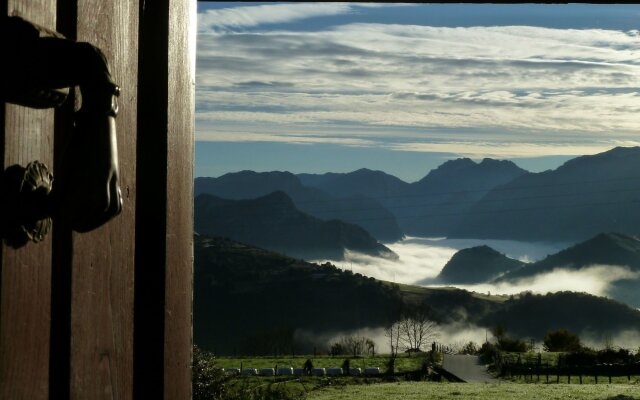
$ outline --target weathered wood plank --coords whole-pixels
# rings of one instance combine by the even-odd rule
[[[167,237],[166,308],[165,317],[165,399],[179,399],[191,398],[192,303],[193,281],[193,166],[195,91],[195,69],[197,18],[195,1],[171,1],[169,20],[169,55],[168,154],[167,159],[168,167],[167,182],[168,186]]]
[[[137,93],[138,33],[138,3],[125,0],[104,1],[100,0],[79,0],[77,11],[77,40],[89,42],[101,48],[109,61],[113,78],[121,87],[122,93],[119,99],[119,113],[117,118],[118,148],[120,179],[124,205],[122,214],[104,226],[90,233],[73,235],[72,297],[71,312],[71,372],[70,395],[71,399],[131,399],[133,394],[133,327],[135,227]]]
[[[29,244],[17,250],[2,245],[2,261],[0,301],[0,399],[48,399],[50,333],[51,253],[51,235],[39,244]],[[53,134],[54,110],[36,110],[5,104],[3,168],[16,164],[24,166],[31,161],[38,160],[52,167],[53,157]],[[56,0],[8,0],[5,9],[9,15],[18,15],[33,22],[54,30]]]
[[[195,0],[160,0],[141,4],[139,91],[137,226],[136,231],[136,270],[134,396],[161,399],[184,399],[191,397],[191,363],[192,244],[193,124],[194,111],[195,19]]]

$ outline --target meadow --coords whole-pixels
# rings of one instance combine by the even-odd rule
[[[568,400],[572,399],[589,400],[640,400],[640,385],[608,384],[591,385],[543,384],[524,384],[510,383],[488,384],[448,383],[420,382],[399,382],[397,383],[383,383],[372,385],[348,385],[340,387],[327,387],[310,392],[306,398],[308,400],[341,400],[352,399],[385,400],[398,398],[403,400],[426,399],[503,400],[517,399],[522,400]]]

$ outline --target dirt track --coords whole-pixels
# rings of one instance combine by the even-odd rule
[[[498,383],[499,381],[491,376],[487,371],[485,366],[480,363],[478,356],[464,355],[454,355],[444,354],[443,368],[464,381],[470,383]]]

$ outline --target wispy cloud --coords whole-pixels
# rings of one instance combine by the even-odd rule
[[[297,4],[275,4],[251,6],[241,6],[216,10],[208,10],[199,14],[199,31],[206,31],[210,29],[252,27],[263,24],[286,23],[321,16],[327,16],[343,14],[350,12],[352,8],[349,4],[343,3],[335,3]]]
[[[242,33],[210,30],[200,36],[198,56],[198,123],[207,128],[206,140],[214,140],[236,130],[256,132],[280,130],[304,135],[310,129],[324,129],[331,138],[354,127],[375,132],[365,140],[400,151],[436,151],[482,156],[529,156],[536,152],[566,155],[593,153],[612,147],[616,141],[635,141],[640,127],[640,89],[640,43],[635,32],[599,30],[567,30],[522,26],[453,28],[384,24],[347,24],[315,32],[272,31]],[[268,17],[263,10],[242,10],[253,16],[233,17],[240,10],[226,9],[224,15],[208,12],[200,17],[205,25],[216,23],[226,26],[260,23],[266,19],[276,22],[314,15],[334,15],[352,12],[351,5],[331,3],[325,4],[268,5],[263,7],[283,6]],[[471,147],[478,139],[470,130],[493,132],[502,138]],[[440,129],[448,130],[447,140],[435,140]],[[496,143],[503,143],[502,148],[490,149]],[[397,128],[404,131],[383,134]],[[577,143],[576,150],[568,150]]]
[[[501,159],[506,158],[523,158],[536,157],[542,154],[549,156],[575,156],[595,154],[609,150],[613,144],[628,146],[639,146],[640,142],[631,141],[582,144],[570,143],[549,143],[545,144],[524,142],[520,143],[514,142],[499,143],[481,142],[453,142],[429,143],[419,142],[397,143],[388,146],[394,150],[403,151],[437,153],[453,153],[464,157],[475,158],[488,157]]]
[[[208,10],[199,14],[198,18],[199,30],[202,32],[253,27],[261,25],[289,23],[316,17],[322,17],[349,14],[356,12],[358,8],[374,8],[390,6],[405,6],[410,4],[396,4],[352,3],[331,2],[329,3],[295,3],[239,6],[221,9]]]

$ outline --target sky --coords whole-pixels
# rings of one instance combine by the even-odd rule
[[[450,4],[346,3],[199,3],[196,84],[196,176],[215,176],[246,169],[260,171],[285,170],[297,173],[349,172],[363,167],[388,172],[408,182],[416,181],[446,160],[460,157],[509,159],[531,172],[551,169],[576,156],[601,152],[616,146],[640,146],[640,5]]]

